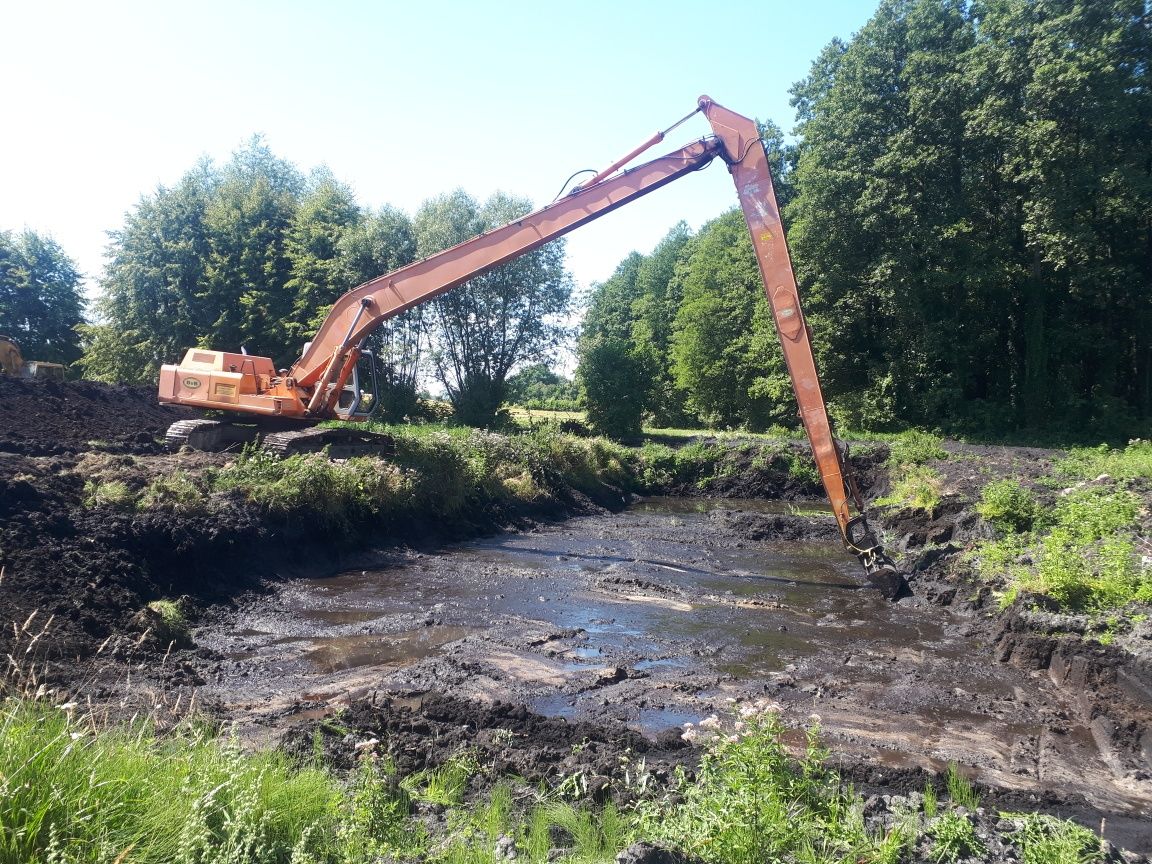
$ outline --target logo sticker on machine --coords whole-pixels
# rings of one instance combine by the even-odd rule
[[[188,376],[183,379],[182,384],[186,389],[199,389],[202,385],[202,381],[196,377]]]

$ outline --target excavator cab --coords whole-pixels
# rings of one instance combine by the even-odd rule
[[[361,350],[358,361],[352,370],[349,380],[342,389],[334,410],[340,420],[363,422],[369,420],[375,414],[379,404],[379,388],[376,357],[370,350]],[[361,381],[371,381],[371,389],[366,392],[361,385]]]

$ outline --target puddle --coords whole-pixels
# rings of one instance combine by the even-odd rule
[[[331,672],[373,665],[386,665],[411,662],[433,654],[443,646],[477,632],[477,628],[441,626],[430,626],[404,633],[376,636],[359,636],[335,637],[314,640],[315,646],[303,656],[305,660],[319,670]]]

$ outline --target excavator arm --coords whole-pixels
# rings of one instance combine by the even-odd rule
[[[846,547],[859,557],[871,582],[889,597],[896,595],[904,581],[868,527],[860,500],[830,426],[782,226],[767,158],[756,123],[702,96],[691,115],[701,111],[712,126],[713,135],[631,169],[619,170],[642,152],[662,140],[670,127],[562,198],[530,214],[429,257],[362,284],[340,297],[299,360],[289,370],[275,370],[271,359],[191,348],[180,365],[164,365],[161,372],[159,401],[288,419],[356,419],[353,408],[342,408],[341,397],[357,363],[363,342],[382,322],[459,285],[708,164],[718,156],[729,166],[748,227],[808,438]]]

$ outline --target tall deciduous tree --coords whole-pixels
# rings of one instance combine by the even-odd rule
[[[874,17],[849,43],[831,43],[794,91],[802,139],[795,179],[796,197],[784,214],[830,391],[848,418],[877,428],[888,422],[936,425],[955,431],[1066,427],[1112,434],[1140,428],[1136,418],[1149,416],[1150,313],[1152,228],[1149,223],[1152,123],[1149,12],[1143,0],[1103,0],[1099,2],[1008,0],[884,0]]]
[[[776,398],[787,383],[783,376],[783,359],[773,334],[772,321],[746,223],[740,210],[734,210],[703,227],[681,272],[683,299],[676,316],[671,342],[672,371],[679,387],[687,394],[687,405],[710,425],[763,428],[774,420],[782,420],[795,413],[791,403],[776,403]]]
[[[380,325],[370,338],[370,345],[380,362],[382,408],[380,418],[389,422],[398,422],[414,414],[417,404],[419,387],[426,357],[427,340],[424,330],[424,307],[418,306]],[[415,257],[415,240],[411,220],[401,210],[386,206],[376,213],[366,215],[359,223],[344,233],[340,242],[339,251],[347,285],[354,286],[412,262]]]
[[[567,335],[562,319],[569,307],[572,283],[564,268],[564,247],[562,241],[555,241],[469,281],[427,305],[426,320],[437,375],[446,388],[458,416],[467,424],[491,425],[504,399],[505,380],[516,366],[546,359]],[[425,202],[414,219],[418,255],[425,256],[505,223],[532,210],[530,202],[497,192],[481,205],[462,189]]]
[[[109,233],[108,265],[101,282],[102,294],[95,306],[100,323],[82,328],[87,342],[82,363],[86,376],[102,380],[135,383],[154,382],[161,364],[179,359],[183,350],[198,345],[211,320],[209,306],[200,298],[212,240],[204,216],[220,180],[212,164],[204,159],[173,188],[160,187],[152,196],[144,197],[127,216],[123,227]]]
[[[81,277],[74,262],[53,239],[26,230],[18,234],[0,231],[0,334],[17,340],[26,360],[41,360],[68,364],[78,359],[81,353],[80,337],[75,327],[81,323],[84,302],[80,284]]]

